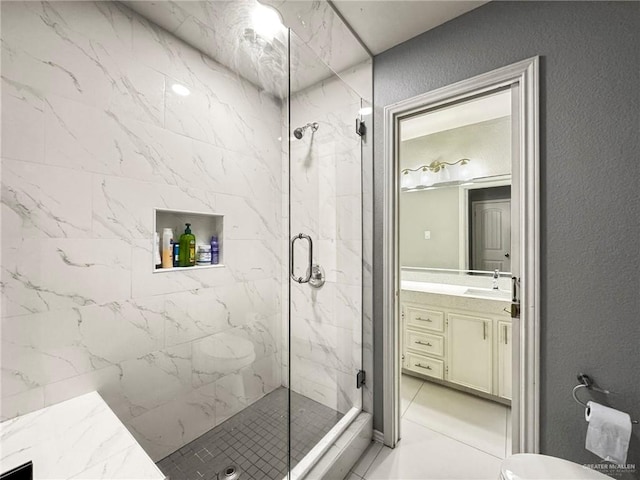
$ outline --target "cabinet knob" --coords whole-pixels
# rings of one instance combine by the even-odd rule
[[[416,340],[415,342],[416,344],[423,345],[431,347],[432,345],[431,343],[427,342],[423,342],[419,340]]]
[[[418,363],[417,362],[416,366],[424,369],[431,370],[433,369],[431,367],[427,365],[428,366],[423,366],[422,364]]]
[[[429,322],[433,322],[432,321],[430,318],[426,318],[426,319],[421,317],[417,317],[417,321],[418,320]]]

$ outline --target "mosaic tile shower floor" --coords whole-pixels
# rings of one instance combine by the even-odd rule
[[[216,480],[216,474],[229,465],[235,465],[240,473],[239,480],[281,480],[287,475],[287,389],[281,387],[267,395],[245,409],[157,463],[162,472],[172,480]],[[291,391],[291,463],[293,468],[338,421],[343,415],[321,404]]]

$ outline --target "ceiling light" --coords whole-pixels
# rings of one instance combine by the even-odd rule
[[[191,93],[189,89],[183,85],[179,84],[173,84],[171,88],[172,88],[173,92],[179,95],[183,96],[187,96]]]
[[[272,41],[275,36],[283,27],[278,13],[273,8],[257,3],[252,12],[251,16],[253,27],[256,33],[268,41]]]

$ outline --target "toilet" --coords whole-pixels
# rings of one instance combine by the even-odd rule
[[[554,457],[536,454],[516,454],[509,457],[502,462],[499,480],[603,480],[612,478],[597,471],[584,466],[569,461]]]

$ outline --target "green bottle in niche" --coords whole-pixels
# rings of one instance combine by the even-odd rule
[[[192,233],[190,227],[191,223],[186,223],[186,228],[184,233],[180,236],[179,245],[179,266],[182,267],[194,266],[196,262],[196,251],[195,253],[196,242],[195,237]]]

